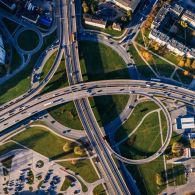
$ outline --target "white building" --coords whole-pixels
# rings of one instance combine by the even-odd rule
[[[3,39],[2,35],[0,35],[0,64],[5,64],[5,61],[6,53],[4,48]]]
[[[86,17],[86,15],[84,18],[85,24],[97,27],[105,29],[106,27],[106,21],[98,19],[93,18],[89,16],[90,17]]]
[[[195,122],[194,117],[185,117],[183,118],[178,118],[177,121],[177,129],[184,129],[182,130],[189,129],[194,129],[195,127]]]
[[[195,14],[188,10],[186,10],[182,16],[182,18],[181,19],[187,22],[193,27],[195,27]]]

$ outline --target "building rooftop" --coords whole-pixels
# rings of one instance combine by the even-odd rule
[[[84,18],[85,21],[91,22],[99,24],[106,25],[106,21],[105,21],[101,19],[95,18],[89,15],[85,15]]]
[[[178,4],[174,4],[171,8],[172,11],[179,15],[183,12],[184,8],[180,5]]]
[[[188,18],[189,19],[193,21],[195,21],[195,13],[192,12],[188,10],[186,10],[183,15],[183,16]]]

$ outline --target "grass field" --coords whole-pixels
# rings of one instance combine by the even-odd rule
[[[158,117],[158,113],[154,112],[156,113],[151,113],[151,114],[147,116],[143,122],[134,134],[126,141],[119,145],[120,149],[120,150],[123,155],[127,157],[129,157],[133,159],[138,159],[148,157],[155,153],[161,146],[161,140],[159,122]]]
[[[78,162],[74,165],[69,161],[67,161],[59,162],[59,164],[75,172],[76,173],[77,173],[87,182],[91,183],[96,181],[97,179],[98,181],[98,176],[95,171],[90,161],[90,160],[86,159],[88,160],[78,160]]]
[[[23,148],[23,147],[15,143],[10,141],[11,142],[8,142],[2,145],[0,145],[0,154],[3,155],[7,153],[12,150],[16,149],[20,149]]]
[[[95,187],[93,191],[93,195],[106,195],[105,189],[104,188],[102,184],[99,184],[99,185]]]
[[[176,73],[173,78],[174,79],[177,81],[181,82],[185,84],[190,84],[192,82],[193,78],[190,76],[185,76],[182,70],[178,69],[176,72]]]
[[[134,46],[132,44],[129,46],[129,50],[128,50],[131,54],[138,70],[138,71],[142,77],[147,78],[155,78],[155,76],[153,72],[151,70],[141,58],[137,52]]]
[[[79,43],[79,47],[80,61],[82,73],[83,76],[85,81],[91,81],[107,79],[120,79],[129,78],[128,71],[124,61],[123,60],[115,51],[108,47],[103,44],[94,42],[84,41],[80,41]]]
[[[40,127],[30,127],[30,128],[18,134],[11,139],[37,152],[53,160],[56,159],[62,159],[67,158],[78,157],[78,155],[75,155],[71,149],[71,151],[67,153],[63,151],[63,147],[66,142],[70,142],[71,141],[62,138],[52,133],[44,128]],[[73,146],[76,146],[77,144],[73,142],[71,142],[72,147]]]
[[[55,51],[47,61],[44,66],[41,74],[40,81],[41,81],[45,78],[52,66],[55,60],[57,53],[57,51]]]
[[[154,55],[152,55],[153,57],[151,58],[154,58],[150,61],[149,62],[149,63],[151,66],[155,71],[156,72],[161,76],[170,77],[172,74],[175,68],[174,66],[166,62],[160,58]]]
[[[39,42],[39,38],[36,32],[35,32],[31,30],[26,30],[22,32],[21,33],[18,37],[18,40],[17,41],[20,48],[26,51],[34,50],[33,49],[37,46]]]
[[[34,66],[42,51],[55,40],[56,36],[56,32],[55,30],[52,34],[44,38],[44,42],[41,49],[36,53],[34,54],[33,55],[29,63],[21,72],[17,74],[12,78],[0,86],[0,105],[9,101],[21,95],[27,91],[30,87],[31,82],[31,78],[30,76],[32,72],[33,66]]]
[[[21,58],[15,48],[13,46],[12,51],[12,57],[10,67],[10,72],[14,71],[15,70],[20,66],[22,61]]]
[[[80,41],[79,44],[79,49],[81,68],[83,77],[85,81],[91,81],[107,79],[116,79],[129,78],[128,71],[124,62],[118,54],[110,48],[100,43],[85,41]],[[129,97],[125,96],[104,96],[100,97],[90,98],[90,102],[94,112],[97,120],[100,125],[104,125],[114,119],[120,113],[127,103]]]
[[[74,128],[72,129],[82,130],[83,128],[79,118],[77,114],[77,112],[75,106],[73,102],[70,102],[68,103],[54,107],[49,110],[49,112],[53,118],[63,125],[69,127]]]
[[[155,177],[156,173],[160,173],[164,172],[164,170],[163,159],[161,155],[160,157],[153,161],[149,163],[147,163],[143,165],[136,165],[138,166],[132,165],[127,165],[127,169],[129,170],[133,177],[136,181],[136,183],[139,189],[141,194],[148,195],[155,195],[159,194],[162,190],[166,188],[166,185],[158,186],[157,185],[155,179]]]
[[[12,21],[7,18],[3,18],[2,20],[5,25],[11,34],[14,32],[18,25],[18,24]]]
[[[186,179],[184,173],[184,169],[185,169],[184,165],[181,165],[167,164],[167,168],[168,182],[170,186],[174,186],[175,184],[175,186],[184,185],[186,183]]]
[[[44,88],[41,93],[44,94],[42,93],[47,93],[49,92],[57,89],[62,88],[69,85],[68,82],[67,75],[66,77],[66,72],[65,61],[64,56],[63,56],[59,66],[57,70],[53,76],[50,80],[49,82]]]
[[[116,131],[115,138],[116,142],[118,142],[125,138],[126,136],[127,135],[137,126],[140,121],[147,113],[151,111],[159,108],[154,102],[150,101],[146,101],[146,102],[139,103],[134,109],[133,113],[131,115],[125,123]]]
[[[61,187],[60,191],[66,191],[71,185],[71,180],[67,177],[65,177],[65,179]]]
[[[116,95],[114,96],[106,96],[90,98],[90,103],[92,108],[94,112],[94,114],[100,126],[103,126],[107,124],[116,118],[123,110],[128,101],[129,97],[128,95]]]

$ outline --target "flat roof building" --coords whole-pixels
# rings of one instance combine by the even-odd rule
[[[182,130],[189,129],[194,129],[195,127],[195,122],[194,117],[184,117],[182,118],[178,118],[177,121],[177,129],[184,129]]]
[[[93,18],[92,16],[86,15],[84,17],[85,24],[101,28],[105,28],[104,29],[106,28],[106,24],[107,22],[101,19]]]
[[[130,11],[134,12],[141,0],[112,0],[115,4],[122,8],[126,10],[132,10]]]
[[[192,12],[188,10],[186,10],[182,16],[182,18],[181,19],[188,22],[192,27],[195,27],[195,13]]]

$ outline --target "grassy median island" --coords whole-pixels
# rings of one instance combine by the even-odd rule
[[[39,38],[36,32],[32,30],[26,30],[22,32],[21,33],[18,37],[18,40],[17,41],[20,48],[26,51],[28,51],[32,50],[36,48],[39,42]]]
[[[59,159],[70,158],[79,157],[78,155],[74,154],[73,150],[75,146],[79,145],[74,142],[70,142],[70,141],[65,139],[58,136],[46,129],[41,127],[31,127],[26,130],[18,134],[11,139],[37,152],[53,160]],[[64,152],[63,147],[65,143],[69,143],[70,144],[72,149],[68,152]]]
[[[106,195],[106,192],[102,184],[100,184],[94,188],[93,191],[93,195]]]
[[[85,159],[87,160],[80,160],[76,161],[76,164],[74,164],[69,161],[67,161],[59,162],[60,165],[64,166],[64,167],[69,169],[76,173],[77,173],[87,182],[91,183],[96,181],[97,179],[98,181],[98,176],[89,159]]]
[[[109,79],[129,79],[128,70],[125,63],[121,57],[113,50],[107,46],[103,44],[95,42],[85,41],[79,41],[79,50],[81,69],[84,81],[91,81]],[[106,96],[90,98],[91,105],[99,124],[101,125],[105,125],[119,115],[126,105],[128,100],[128,96],[122,95],[120,96]]]
[[[78,116],[77,111],[73,102],[69,102],[62,105],[57,106],[50,109],[49,108],[49,112],[53,118],[63,125],[71,128],[79,130],[83,129],[82,125]]]
[[[54,62],[57,55],[57,51],[55,51],[50,57],[45,64],[42,70],[41,77],[40,76],[40,81],[42,81],[46,76],[50,70]]]
[[[5,25],[10,33],[12,34],[16,29],[18,27],[18,23],[12,22],[14,21],[7,19],[9,18],[3,18],[2,20]]]
[[[150,114],[146,117],[138,128],[136,132],[126,140],[119,145],[120,150],[123,156],[133,159],[140,159],[151,156],[153,154],[161,147],[161,139],[159,122],[158,118],[158,114],[159,113],[155,112]]]
[[[151,111],[152,111],[159,108],[154,102],[150,101],[146,101],[141,103],[140,103],[136,105],[133,112],[128,119],[116,132],[115,137],[115,141],[118,142],[125,138],[126,136],[136,128],[140,121],[145,115]]]

